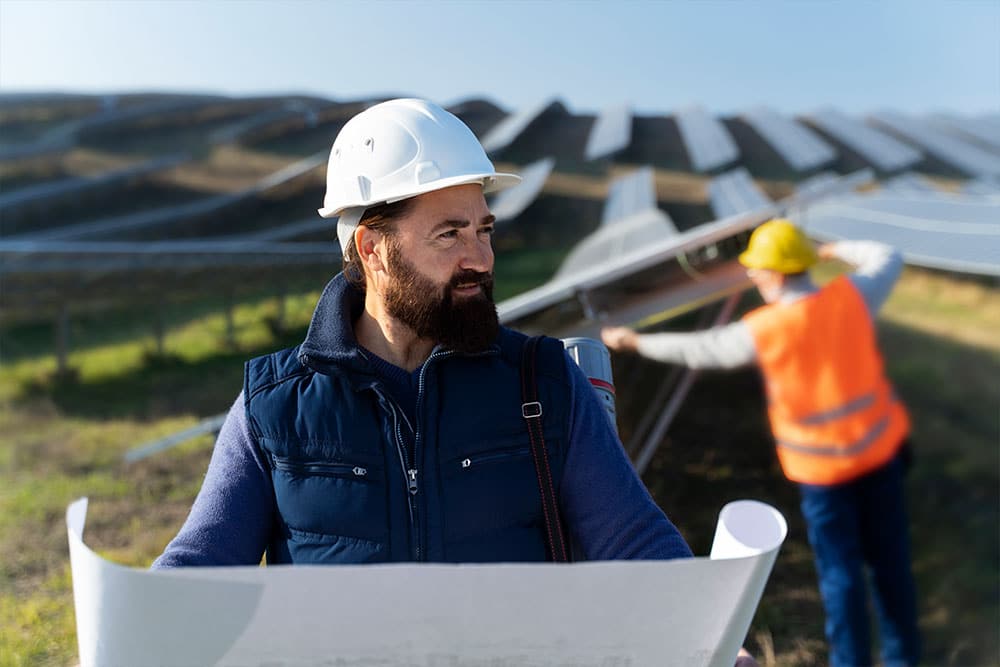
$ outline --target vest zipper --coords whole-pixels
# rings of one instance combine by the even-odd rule
[[[307,462],[293,462],[272,457],[272,463],[276,469],[288,472],[301,472],[329,476],[350,476],[362,478],[368,476],[368,469],[363,466],[345,463]]]
[[[419,491],[417,480],[417,470],[415,464],[415,452],[412,462],[401,431],[400,418],[406,420],[405,414],[397,407],[389,397],[381,392],[376,386],[371,387],[384,403],[388,405],[393,421],[393,429],[396,442],[396,447],[402,471],[407,484],[407,498],[410,523],[410,532],[413,544],[412,556],[415,561],[421,561],[421,544],[420,540],[418,507],[416,497]],[[414,428],[406,421],[412,432]]]
[[[459,463],[462,469],[467,469],[471,467],[503,461],[515,458],[527,457],[531,455],[531,448],[519,448],[519,449],[475,455],[461,459]]]
[[[449,350],[434,351],[427,359],[421,367],[419,375],[417,396],[415,412],[416,420],[416,427],[414,430],[414,448],[413,452],[414,460],[414,466],[410,480],[412,497],[415,497],[417,486],[417,471],[416,467],[417,457],[417,453],[420,447],[423,433],[421,428],[422,410],[422,406],[426,383],[426,374],[427,370],[433,361],[453,355],[454,351]]]

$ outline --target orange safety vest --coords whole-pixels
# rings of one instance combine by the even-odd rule
[[[895,454],[909,431],[909,417],[884,374],[883,361],[878,350],[872,318],[858,289],[843,275],[815,293],[790,303],[772,303],[749,312],[743,319],[751,331],[766,387],[769,417],[783,471],[788,479],[801,483],[827,485],[850,481],[886,463]]]

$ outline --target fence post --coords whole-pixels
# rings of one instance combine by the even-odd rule
[[[57,318],[55,329],[55,337],[57,364],[57,375],[63,376],[68,373],[68,354],[70,331],[70,316],[68,304],[62,303]]]

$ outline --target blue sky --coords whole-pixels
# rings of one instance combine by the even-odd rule
[[[204,91],[232,94],[309,92],[340,100],[385,93],[416,94],[445,103],[483,95],[511,109],[556,96],[579,112],[628,101],[641,112],[664,112],[697,102],[720,114],[763,103],[792,114],[830,104],[850,113],[890,108],[905,111],[1000,112],[1000,0],[841,2],[716,1],[604,2],[453,1],[449,2],[246,1],[128,0],[93,2],[81,0],[0,0],[0,92],[47,90],[101,92],[144,90]]]

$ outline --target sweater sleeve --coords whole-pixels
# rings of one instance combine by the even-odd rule
[[[726,325],[689,333],[672,333],[644,334],[639,337],[638,352],[645,357],[662,362],[679,364],[696,369],[716,368],[731,369],[751,365],[756,362],[756,351],[751,332],[745,323],[740,321]]]
[[[164,552],[152,565],[153,569],[193,566],[250,565],[259,564],[268,541],[275,509],[272,481],[267,467],[261,459],[248,431],[242,392],[231,408],[218,436],[204,481],[188,517],[177,536],[168,544]]]
[[[615,560],[619,559],[660,560],[692,556],[690,549],[679,532],[653,500],[632,466],[602,404],[578,365],[567,354],[566,361],[571,382],[571,413],[568,451],[560,491],[560,503],[570,531],[588,560]]]
[[[840,241],[832,244],[833,252],[837,258],[857,268],[850,276],[850,280],[863,296],[872,317],[876,315],[888,297],[903,268],[903,259],[899,251],[887,245],[872,241]]]

